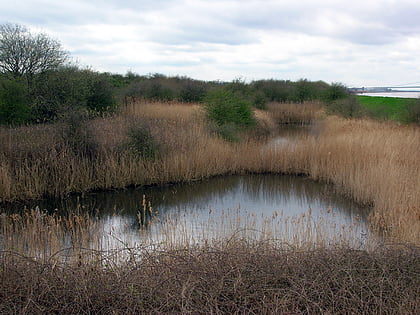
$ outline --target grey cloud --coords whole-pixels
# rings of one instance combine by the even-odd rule
[[[339,1],[325,5],[322,1],[316,2],[305,1],[296,3],[292,5],[286,5],[273,1],[264,2],[252,1],[245,1],[243,5],[239,6],[237,11],[232,14],[231,22],[235,25],[244,29],[265,30],[278,30],[286,32],[293,32],[339,39],[357,44],[370,45],[383,45],[397,41],[403,36],[420,34],[420,4],[401,1],[393,3],[388,3],[380,1],[374,3],[371,7],[365,6],[363,1],[344,5]],[[327,30],[320,28],[318,24],[320,21],[333,22],[338,26],[333,30]],[[339,19],[341,15],[354,21],[354,25],[346,25]]]
[[[148,37],[149,39],[157,42],[175,45],[204,43],[230,45],[239,45],[252,43],[257,41],[257,38],[249,33],[238,28],[227,26],[212,26],[208,25],[196,26],[191,26],[185,25],[185,26],[172,30],[167,30],[163,32],[157,32]]]

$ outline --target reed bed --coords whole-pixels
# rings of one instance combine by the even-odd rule
[[[314,221],[311,213],[289,219],[274,211],[272,217],[260,218],[256,209],[209,210],[209,214],[189,214],[160,217],[144,202],[139,212],[139,230],[133,230],[130,238],[121,238],[117,228],[125,228],[124,222],[117,222],[119,216],[111,216],[105,222],[79,208],[65,216],[33,209],[17,214],[0,213],[0,314],[27,313],[35,314],[58,313],[201,313],[276,313],[311,314],[355,313],[418,314],[420,310],[419,244],[420,240],[420,130],[416,127],[362,120],[346,120],[336,117],[326,117],[315,132],[278,145],[270,145],[269,136],[278,134],[276,124],[285,122],[273,108],[257,114],[260,126],[267,130],[268,140],[251,134],[239,143],[228,143],[212,134],[199,105],[141,103],[131,105],[114,117],[98,118],[88,124],[97,150],[93,155],[76,153],[63,139],[59,124],[0,129],[0,197],[2,201],[65,195],[74,192],[139,185],[198,180],[222,174],[258,173],[301,174],[317,180],[334,183],[338,191],[374,208],[369,218],[372,234],[361,240],[358,222],[332,231],[330,220]],[[127,149],[127,127],[139,123],[147,125],[161,149],[159,159],[142,160]],[[226,216],[228,211],[236,212],[238,216]],[[385,237],[376,238],[379,231]]]
[[[229,143],[212,134],[199,105],[176,103],[137,103],[126,107],[114,117],[100,118],[90,121],[88,127],[97,146],[95,155],[76,154],[60,136],[60,128],[56,125],[50,125],[0,130],[0,197],[2,201],[9,201],[47,196],[63,196],[70,193],[98,189],[121,188],[133,185],[145,185],[198,180],[221,174],[259,173],[302,174],[315,179],[334,183],[338,190],[365,204],[371,204],[374,208],[371,218],[372,226],[392,238],[417,244],[420,240],[420,162],[420,131],[417,127],[375,122],[368,120],[347,120],[331,116],[324,119],[319,123],[317,132],[280,146],[267,146],[267,141],[259,136],[249,136],[239,143]],[[139,123],[147,125],[153,137],[160,146],[161,150],[159,158],[154,160],[143,160],[128,150],[126,146],[128,127]],[[267,113],[258,113],[260,125],[267,131],[267,137],[277,134],[273,128],[273,122],[285,123],[279,112],[285,104],[271,104]],[[298,120],[307,122],[322,116],[317,105],[297,104],[300,115],[311,118]]]
[[[396,239],[410,241],[416,243],[420,242],[420,164],[418,158],[420,154],[420,128],[413,126],[400,126],[389,123],[379,123],[367,120],[344,120],[333,117],[326,118],[323,132],[317,140],[312,140],[312,157],[309,167],[310,176],[317,180],[324,180],[332,182],[342,191],[361,203],[374,205],[374,209],[370,221],[375,229],[383,231]]]
[[[287,124],[306,125],[311,123],[317,120],[324,115],[323,105],[319,102],[307,102],[299,104],[293,103],[283,103],[273,102],[268,104],[267,108],[273,118],[277,123],[282,124]]]
[[[420,247],[397,244],[366,246],[362,249],[351,247],[344,236],[339,242],[328,243],[327,224],[314,225],[310,215],[287,219],[275,213],[258,224],[255,213],[234,209],[238,216],[228,220],[224,214],[210,212],[205,230],[218,230],[211,235],[197,233],[189,215],[173,217],[161,222],[149,222],[148,230],[163,223],[166,229],[160,229],[160,239],[146,239],[131,248],[125,240],[120,240],[120,248],[94,247],[103,243],[104,226],[98,226],[96,217],[71,213],[64,217],[45,213],[36,209],[20,215],[2,215],[1,224],[4,247],[0,249],[0,312],[4,314],[15,313],[45,314],[50,313],[92,313],[99,314],[122,313],[195,313],[199,314],[250,313],[363,313],[416,314],[420,311],[419,287]],[[144,200],[144,211],[153,212]],[[317,237],[317,242],[307,242],[313,236]],[[143,235],[145,231],[141,229],[138,234]]]
[[[420,310],[419,248],[407,246],[384,247],[368,252],[342,247],[312,250],[295,250],[260,241],[254,242],[231,238],[222,242],[181,248],[163,249],[150,248],[145,246],[126,250],[127,257],[124,262],[115,263],[115,252],[108,251],[89,255],[94,259],[76,264],[58,263],[52,260],[41,261],[13,252],[0,251],[0,312],[4,314],[22,313],[39,314],[66,313],[77,314],[84,313],[107,314],[117,313],[218,314],[234,313],[265,314],[291,313],[296,314],[335,313],[376,314],[418,314]]]
[[[60,215],[56,212],[51,214],[37,209],[25,211],[21,214],[2,214],[0,218],[1,250],[16,252],[39,261],[70,262],[90,261],[92,256],[83,254],[85,251],[90,252],[123,251],[129,248],[134,249],[140,246],[157,247],[164,250],[217,243],[230,239],[238,239],[269,243],[291,249],[304,250],[324,249],[339,246],[358,249],[369,250],[381,244],[382,240],[368,231],[364,223],[356,219],[352,222],[343,224],[337,221],[334,214],[326,210],[322,218],[313,215],[311,210],[298,216],[286,216],[281,212],[274,211],[271,215],[258,214],[258,209],[251,211],[244,209],[209,209],[208,213],[202,212],[196,213],[185,209],[160,215],[144,199],[143,206],[138,212],[138,222],[134,225],[132,218],[127,219],[118,214],[98,218],[78,208],[66,215]],[[118,260],[125,260],[124,255]]]

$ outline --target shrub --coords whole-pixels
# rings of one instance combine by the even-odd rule
[[[347,98],[349,95],[347,88],[342,84],[338,83],[332,83],[330,87],[327,88],[323,94],[323,99],[328,103],[334,102],[334,101]]]
[[[229,89],[225,89],[217,89],[209,92],[205,100],[205,109],[209,120],[216,124],[218,132],[224,139],[231,141],[237,137],[237,133],[241,130],[247,129],[256,125],[256,121],[254,117],[250,102],[238,94]]]
[[[302,79],[295,83],[294,97],[294,101],[299,103],[303,103],[305,101],[309,100],[313,100],[317,97],[315,96],[316,92],[311,82],[306,79]]]
[[[204,83],[200,82],[196,82],[191,80],[184,83],[181,89],[179,99],[183,102],[202,102],[206,94],[206,87]]]
[[[404,107],[403,118],[402,120],[407,123],[415,123],[420,124],[420,98],[416,100],[411,102],[406,103]]]
[[[113,91],[109,77],[104,74],[100,74],[89,69],[81,70],[77,67],[73,66],[67,66],[51,71],[36,76],[32,87],[32,91],[35,114],[37,119],[43,121],[48,121],[53,120],[60,116],[63,112],[72,111],[80,109],[88,110],[92,112],[104,112],[114,108],[116,103],[113,95]]]
[[[4,78],[0,83],[0,123],[3,124],[14,125],[18,125],[27,122],[31,117],[31,107],[28,100],[26,84],[22,81],[17,79],[11,80]]]
[[[357,98],[353,96],[349,96],[349,97],[341,99],[338,99],[332,102],[328,103],[327,104],[327,109],[330,113],[339,115],[345,118],[353,118],[360,117],[364,115],[365,115],[365,111],[360,103],[357,99]]]
[[[91,75],[89,87],[89,92],[87,96],[87,108],[92,111],[97,112],[104,112],[114,108],[116,104],[114,99],[112,87],[111,83],[106,76],[93,73]]]
[[[254,95],[253,103],[254,107],[259,109],[266,110],[267,108],[267,100],[263,92],[259,91],[257,91]]]
[[[150,128],[147,124],[139,122],[130,126],[127,132],[128,140],[127,144],[130,151],[145,160],[152,160],[158,157],[159,153],[159,146],[153,137],[151,133]]]
[[[218,125],[221,125],[231,123],[241,127],[249,127],[255,125],[255,121],[250,102],[238,95],[238,94],[227,89],[217,89],[208,93],[208,94],[205,100],[205,108],[208,118],[213,121]]]

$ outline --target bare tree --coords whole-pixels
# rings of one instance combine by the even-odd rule
[[[4,24],[0,26],[0,72],[11,74],[14,78],[25,76],[30,80],[35,74],[56,68],[65,63],[68,58],[68,54],[63,50],[59,41],[51,38],[47,35],[42,33],[34,35],[24,26],[17,24]]]

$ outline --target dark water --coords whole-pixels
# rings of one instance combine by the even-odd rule
[[[258,175],[218,177],[205,181],[188,184],[180,184],[164,187],[153,187],[94,193],[76,196],[62,200],[45,200],[26,204],[27,209],[38,207],[42,210],[63,212],[76,210],[87,211],[98,217],[105,237],[112,235],[113,239],[125,243],[142,243],[145,237],[155,239],[185,237],[210,237],[214,234],[229,234],[239,229],[250,228],[263,231],[268,224],[280,233],[287,233],[290,238],[294,233],[293,229],[302,229],[302,225],[306,228],[311,224],[311,238],[315,232],[334,236],[350,226],[356,238],[363,238],[368,231],[366,221],[369,210],[355,203],[350,199],[335,192],[332,186],[312,181],[303,177],[276,175]],[[14,204],[2,209],[2,212],[22,211],[23,205]],[[153,208],[152,213],[143,210],[143,195]],[[170,232],[164,223],[169,221],[173,222]],[[108,240],[109,246],[114,246],[113,241]]]

